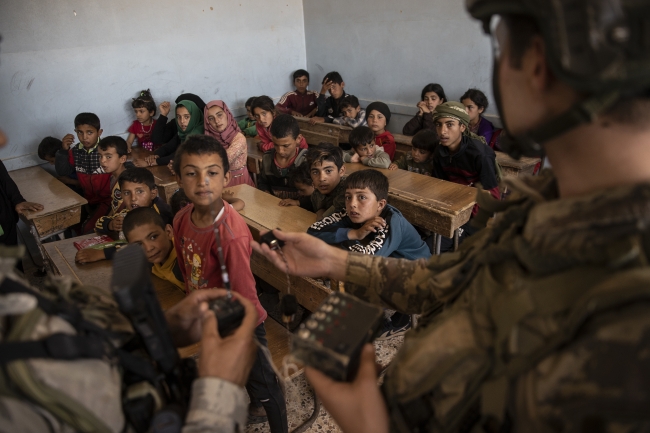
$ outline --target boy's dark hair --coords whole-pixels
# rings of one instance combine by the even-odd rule
[[[152,224],[159,227],[164,230],[166,225],[161,215],[153,209],[148,207],[139,207],[127,213],[123,221],[122,230],[128,241],[128,234],[137,227],[147,224]]]
[[[414,136],[412,140],[412,147],[433,153],[439,143],[439,139],[437,133],[431,130],[427,130],[423,129]]]
[[[370,143],[374,143],[375,137],[374,133],[369,127],[365,126],[358,126],[351,131],[349,137],[349,143],[353,149],[366,145]]]
[[[427,93],[431,92],[435,92],[442,101],[442,103],[447,102],[447,98],[445,94],[444,90],[440,84],[434,83],[430,83],[424,87],[421,93],[421,101],[423,101],[426,94]]]
[[[230,170],[228,158],[226,151],[220,143],[213,137],[205,135],[191,135],[178,148],[173,159],[173,170],[179,178],[181,175],[181,170],[182,156],[186,154],[199,155],[207,155],[218,154],[223,163],[223,173],[224,177]]]
[[[297,69],[293,74],[293,79],[294,81],[298,78],[305,76],[307,77],[307,78],[309,82],[310,78],[309,72],[303,69]]]
[[[271,135],[275,138],[280,139],[290,136],[295,140],[300,133],[300,127],[296,119],[292,116],[288,114],[281,114],[274,118],[273,123],[271,124],[270,131]]]
[[[151,171],[146,168],[142,167],[133,167],[127,169],[119,175],[118,182],[121,188],[123,188],[124,182],[130,182],[134,183],[145,184],[151,190],[156,189],[155,179]]]
[[[170,201],[170,206],[172,210],[172,214],[175,215],[184,207],[191,203],[191,202],[184,192],[183,188],[180,188],[171,196]]]
[[[38,150],[38,157],[44,161],[47,157],[55,157],[57,151],[62,149],[62,140],[50,136],[45,138],[39,143]]]
[[[102,151],[106,151],[110,148],[115,148],[116,152],[119,157],[124,156],[128,154],[128,147],[126,141],[122,137],[116,136],[109,136],[100,140],[98,146]]]
[[[256,97],[249,97],[245,103],[245,107],[252,107],[252,104]]]
[[[327,73],[323,79],[322,83],[326,83],[324,82],[329,79],[332,83],[339,84],[339,85],[343,83],[343,80],[341,75],[337,72],[336,71],[332,71],[332,72]]]
[[[133,98],[132,107],[135,108],[146,108],[148,112],[153,112],[154,117],[156,113],[156,106],[152,96],[149,89],[140,92],[138,98]]]
[[[302,164],[297,167],[289,173],[287,180],[289,185],[295,188],[297,183],[304,184],[302,185],[312,186],[313,182],[309,173],[308,169],[307,164]]]
[[[80,113],[75,117],[74,121],[75,129],[81,125],[88,125],[94,127],[98,132],[101,128],[100,120],[96,114],[92,113]]]
[[[461,102],[466,99],[470,99],[472,101],[476,104],[478,108],[482,108],[486,110],[489,104],[488,100],[485,94],[479,89],[472,88],[467,90],[460,99]]]
[[[330,143],[322,142],[316,146],[309,149],[306,157],[308,170],[316,163],[320,163],[322,164],[327,161],[333,162],[339,170],[340,170],[344,163],[343,158],[343,152],[339,147]]]
[[[341,101],[339,105],[340,110],[342,110],[350,106],[350,107],[355,108],[359,107],[360,105],[359,101],[357,97],[353,95],[346,95]]]
[[[388,178],[382,173],[377,170],[371,169],[366,169],[355,172],[346,177],[346,189],[361,189],[368,188],[376,196],[377,200],[388,200],[389,183]]]
[[[265,95],[261,95],[263,96],[256,97],[251,104],[251,111],[254,115],[254,110],[257,108],[263,109],[262,110],[274,113],[275,111],[275,104],[271,98]]]

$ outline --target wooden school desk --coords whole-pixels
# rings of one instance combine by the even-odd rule
[[[244,209],[240,213],[248,225],[255,240],[259,240],[260,232],[277,228],[290,232],[305,232],[316,220],[316,215],[297,206],[285,207],[278,206],[280,199],[272,195],[246,185],[239,185],[228,189],[233,192],[235,197],[244,200],[246,204]],[[315,311],[322,302],[332,291],[323,285],[318,283],[314,279],[290,276],[291,289],[300,304],[311,311]],[[285,273],[277,268],[261,255],[254,252],[251,258],[251,268],[254,274],[283,293],[287,294],[287,278]],[[330,284],[338,284],[338,281]]]
[[[158,193],[162,200],[169,204],[172,196],[179,188],[174,174],[165,166],[156,165],[145,168],[151,171],[154,176],[156,184],[158,188]],[[143,159],[148,156],[154,153],[139,147],[133,147],[130,156],[131,159]]]
[[[260,172],[263,153],[257,146],[257,144],[260,140],[256,137],[246,137],[247,145],[247,168],[253,178],[255,184],[257,185],[257,176]]]
[[[352,128],[332,123],[317,123],[313,125],[309,124],[310,119],[302,117],[295,117],[299,124],[301,133],[305,138],[309,145],[316,145],[322,142],[327,142],[337,146],[341,143],[347,143],[348,141],[349,134]]]
[[[45,264],[47,263],[45,252],[41,243],[42,239],[61,234],[68,228],[81,222],[81,207],[87,204],[87,200],[80,196],[67,186],[55,178],[39,166],[37,166],[8,172],[16,184],[24,198],[28,201],[43,204],[44,210],[37,212],[29,212],[25,215],[19,215],[29,228],[36,241]]]
[[[458,229],[470,219],[476,196],[477,189],[403,170],[376,169],[387,176],[389,183],[389,203],[399,209],[407,220],[413,224],[446,237],[452,237],[457,240]],[[345,163],[345,175],[370,168],[359,163]],[[439,253],[441,238],[436,239],[436,253]]]
[[[48,259],[52,264],[55,275],[69,276],[83,284],[96,286],[105,289],[110,289],[110,284],[112,277],[112,262],[107,260],[83,265],[77,264],[74,260],[77,251],[72,242],[96,236],[91,235],[44,244]],[[273,320],[267,320],[265,324],[269,348],[276,366],[281,369],[283,357],[289,353],[288,331],[279,324]],[[152,275],[152,281],[162,309],[167,310],[185,297],[185,293],[173,284],[167,281]],[[180,355],[184,357],[197,356],[199,349],[199,343],[179,350]]]

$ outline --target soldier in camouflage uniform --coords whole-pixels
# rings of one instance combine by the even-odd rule
[[[404,343],[389,368],[381,389],[376,384],[373,349],[366,346],[358,375],[353,383],[337,383],[309,368],[306,375],[330,413],[346,432],[377,432],[645,432],[650,431],[650,209],[650,2],[630,0],[467,0],[469,13],[483,21],[495,44],[495,96],[510,139],[505,145],[512,155],[535,155],[544,149],[554,169],[535,177],[505,183],[513,192],[506,202],[493,201],[481,191],[478,196],[484,222],[494,211],[498,214],[491,227],[480,231],[463,244],[459,251],[417,262],[359,255],[331,248],[304,234],[274,232],[285,244],[283,250],[290,273],[305,276],[324,275],[345,282],[346,290],[362,299],[407,313],[422,315],[417,327],[406,334]],[[283,270],[284,261],[267,247],[253,245]]]

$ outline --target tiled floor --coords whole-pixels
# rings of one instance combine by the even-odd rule
[[[303,373],[293,379],[286,382],[286,393],[289,427],[289,431],[293,430],[312,415],[313,411],[313,399],[311,389],[305,379]],[[376,351],[378,362],[383,365],[387,365],[393,357],[403,342],[403,337],[397,337],[390,340],[375,342]],[[326,411],[321,406],[319,416],[307,432],[324,433],[331,433],[340,432],[339,428]],[[261,433],[270,432],[267,422],[262,424],[249,425],[246,430],[247,433]]]

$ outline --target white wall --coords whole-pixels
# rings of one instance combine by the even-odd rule
[[[248,97],[264,93],[277,98],[291,88],[290,72],[306,66],[303,6],[301,0],[194,0],[183,2],[168,0],[55,0],[0,0],[0,30],[3,40],[0,46],[0,126],[9,138],[9,145],[0,151],[0,157],[10,170],[43,162],[36,157],[37,145],[44,136],[60,137],[73,132],[75,114],[85,111],[95,112],[100,118],[105,135],[123,133],[134,119],[130,102],[139,90],[150,88],[157,103],[166,100],[173,101],[182,92],[196,93],[205,100],[224,99],[231,108],[240,108]]]
[[[333,70],[340,72],[346,84],[346,91],[358,97],[364,106],[371,101],[380,100],[389,104],[393,116],[389,129],[400,133],[404,122],[417,112],[415,106],[419,100],[421,90],[427,83],[436,82],[441,84],[450,100],[457,100],[469,87],[476,87],[486,92],[492,103],[491,82],[492,59],[489,39],[482,34],[481,26],[468,15],[461,0],[413,0],[403,1],[381,0],[304,0],[307,59],[308,69],[312,75],[312,89],[317,91],[324,74]],[[490,106],[487,113],[496,113],[494,106]]]

